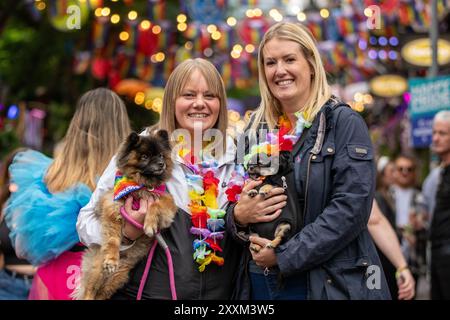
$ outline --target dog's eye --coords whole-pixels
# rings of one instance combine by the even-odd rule
[[[165,157],[164,156],[163,153],[160,153],[159,156],[161,158]]]
[[[141,156],[141,160],[147,160],[148,158],[149,157],[145,154],[144,154],[142,155]]]

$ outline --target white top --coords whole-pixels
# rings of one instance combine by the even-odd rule
[[[410,208],[412,202],[412,198],[414,193],[414,188],[407,188],[405,189],[398,186],[393,186],[394,191],[395,195],[396,215],[396,223],[397,227],[403,227],[409,224],[409,220]]]
[[[88,204],[80,210],[77,222],[77,229],[81,242],[88,246],[102,243],[101,232],[101,225],[94,212],[96,206],[99,200],[106,192],[114,187],[115,174],[117,170],[116,163],[116,156],[114,156],[100,178]],[[188,167],[183,164],[181,158],[177,157],[174,161],[172,176],[166,184],[167,190],[173,197],[177,206],[187,212],[189,212],[188,205],[190,201],[188,194],[188,186],[186,180],[185,175],[192,172]],[[227,206],[227,196],[225,193],[227,186],[222,185],[223,182],[228,182],[235,168],[234,160],[236,147],[232,138],[227,137],[227,149],[225,154],[218,160],[219,168],[216,176],[220,181],[219,186],[218,203],[220,208],[223,209]],[[144,131],[141,135],[146,133]]]

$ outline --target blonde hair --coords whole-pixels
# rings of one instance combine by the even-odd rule
[[[293,41],[299,44],[299,49],[308,63],[312,73],[311,87],[310,94],[306,102],[303,110],[309,115],[309,121],[313,120],[322,107],[328,100],[331,96],[331,91],[327,81],[325,70],[314,38],[307,28],[300,24],[287,22],[282,22],[274,25],[267,30],[259,46],[258,57],[259,83],[261,98],[261,103],[259,107],[255,112],[252,128],[256,129],[261,122],[266,121],[270,129],[274,129],[277,123],[279,116],[283,113],[281,104],[270,92],[264,70],[264,62],[263,49],[268,42],[273,39],[277,39]]]
[[[156,126],[152,127],[151,130],[155,128],[164,129],[171,133],[176,129],[176,120],[175,115],[176,99],[181,96],[182,91],[193,73],[198,70],[204,77],[213,95],[219,98],[220,106],[218,118],[214,128],[219,130],[225,138],[228,124],[227,101],[225,87],[222,79],[219,73],[213,64],[206,60],[199,58],[195,59],[188,59],[184,61],[175,68],[169,77],[165,89],[162,110],[159,122]],[[223,139],[223,146],[226,147],[226,139]]]
[[[76,110],[62,143],[61,151],[57,154],[46,175],[45,181],[50,192],[61,192],[77,183],[83,183],[93,190],[99,177],[105,169],[120,144],[131,131],[126,108],[119,96],[110,90],[103,88],[99,88],[87,92],[79,99]]]

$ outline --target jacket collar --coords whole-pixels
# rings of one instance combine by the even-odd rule
[[[309,136],[306,141],[308,144],[313,145],[313,149],[310,151],[314,154],[320,153],[323,146],[325,134],[334,127],[334,122],[332,112],[340,103],[338,99],[333,94],[328,101],[324,104],[314,120],[311,128],[309,134]]]

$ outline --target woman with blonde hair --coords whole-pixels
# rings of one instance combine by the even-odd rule
[[[11,182],[17,185],[17,191],[12,193],[5,210],[6,221],[11,230],[11,240],[18,256],[25,258],[34,265],[39,267],[35,276],[29,298],[34,299],[51,299],[62,300],[69,299],[79,275],[82,252],[84,248],[79,242],[76,227],[76,221],[79,211],[88,201],[99,177],[106,167],[110,158],[130,131],[129,120],[124,102],[113,92],[103,87],[86,92],[78,101],[76,110],[62,143],[61,149],[53,160],[36,151],[30,150],[17,153],[10,167]]]
[[[361,117],[348,106],[331,95],[324,68],[314,39],[308,30],[300,24],[282,22],[274,25],[265,33],[259,48],[259,82],[262,101],[251,120],[250,129],[268,128],[280,130],[296,137],[291,153],[293,165],[294,185],[288,185],[286,189],[274,188],[265,197],[248,195],[261,181],[249,181],[244,187],[240,198],[236,205],[231,207],[228,222],[237,239],[250,249],[240,269],[249,271],[242,272],[237,287],[237,298],[246,299],[389,299],[389,293],[376,251],[367,229],[374,191],[375,171],[372,146],[366,125]],[[297,224],[292,226],[293,235],[274,249],[269,239],[251,235],[248,241],[239,235],[248,231],[249,224],[271,221],[280,215],[288,200],[294,195],[298,196]],[[367,278],[372,272],[373,279]]]
[[[224,229],[224,216],[227,203],[226,183],[234,170],[234,144],[231,138],[226,138],[227,116],[225,87],[219,73],[213,64],[203,59],[198,58],[185,60],[174,69],[166,84],[161,115],[159,123],[140,134],[146,135],[155,130],[162,129],[167,130],[172,137],[174,147],[172,157],[174,164],[171,177],[166,184],[167,190],[173,197],[178,209],[172,225],[160,233],[170,251],[174,268],[172,272],[164,248],[157,246],[147,269],[145,258],[131,271],[128,283],[111,298],[113,299],[227,299],[231,297],[240,249],[228,237]],[[116,162],[114,157],[102,176],[90,201],[80,212],[77,227],[81,240],[88,246],[101,244],[103,240],[101,235],[100,224],[94,213],[95,208],[102,195],[114,186],[114,177],[116,169]],[[143,232],[127,220],[123,230],[121,250],[127,250]],[[133,211],[131,199],[126,201],[124,209],[135,220],[142,224],[143,215],[152,201],[140,199],[140,209]],[[213,143],[208,143],[208,134],[215,137]],[[212,158],[205,156],[214,143],[215,147],[209,154]],[[196,150],[196,145],[200,145],[200,150]]]

